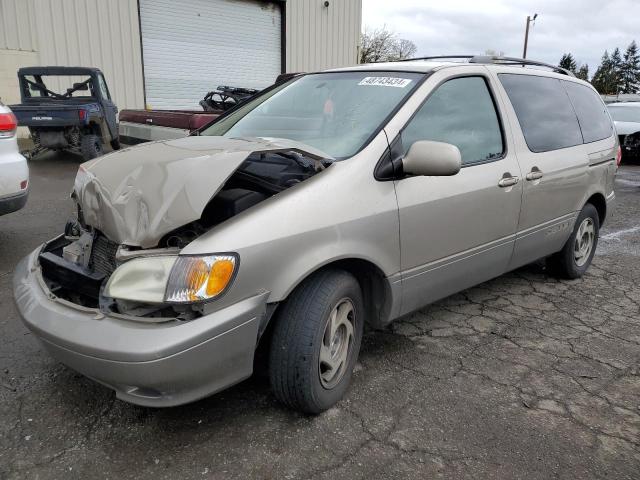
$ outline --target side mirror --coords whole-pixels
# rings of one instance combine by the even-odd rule
[[[72,90],[77,91],[85,91],[89,90],[89,87],[87,83],[85,82],[81,82],[77,83],[74,83],[72,87]]]
[[[403,169],[404,173],[412,175],[429,176],[451,176],[457,174],[461,168],[461,154],[458,148],[451,144],[434,141],[421,140],[413,143],[402,161]]]

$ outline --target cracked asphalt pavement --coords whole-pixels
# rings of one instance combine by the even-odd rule
[[[528,266],[439,302],[391,325],[385,332],[367,332],[352,386],[343,402],[318,417],[308,417],[286,410],[275,401],[265,379],[256,376],[225,392],[187,406],[161,410],[136,407],[115,399],[109,390],[52,361],[20,322],[12,301],[11,273],[18,260],[41,242],[60,232],[72,209],[68,195],[79,161],[74,155],[58,155],[31,162],[31,197],[25,210],[0,219],[0,479],[104,478],[211,479],[350,478],[520,478],[525,479],[576,478],[640,478],[640,166],[621,167],[616,184],[618,206],[606,223],[593,265],[583,279],[562,282],[548,276],[541,264]]]

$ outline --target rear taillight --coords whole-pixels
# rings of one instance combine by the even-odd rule
[[[28,180],[23,180],[20,184],[20,189],[23,190],[27,189],[28,185]]]
[[[81,109],[79,110],[78,111],[78,115],[80,120],[84,120],[86,116],[86,111]]]
[[[0,138],[12,137],[15,133],[17,128],[17,119],[13,113],[9,112],[10,113],[0,113]]]
[[[620,146],[618,146],[617,154],[616,158],[616,162],[617,166],[620,166],[622,158],[622,150]]]

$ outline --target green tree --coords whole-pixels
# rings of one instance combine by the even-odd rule
[[[592,84],[600,94],[616,94],[616,85],[615,74],[614,74],[612,61],[608,51],[605,51],[602,57],[600,66],[597,69],[592,79]]]
[[[571,53],[566,53],[562,55],[562,56],[558,66],[571,72],[575,74],[577,78],[589,81],[589,69],[588,65],[579,65]]]
[[[621,92],[622,86],[622,74],[623,60],[619,48],[616,47],[611,56],[611,74],[612,90],[612,94],[616,94]]]
[[[625,52],[623,60],[620,69],[620,93],[637,93],[640,89],[640,54],[635,40],[630,44]]]
[[[570,53],[564,53],[559,63],[559,67],[563,68],[572,72],[575,73],[578,67],[576,62],[572,54]]]
[[[583,80],[588,81],[589,81],[589,69],[588,64],[585,64],[580,66],[580,67],[576,73],[576,77]]]

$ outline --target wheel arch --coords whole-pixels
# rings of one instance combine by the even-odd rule
[[[283,297],[284,302],[305,280],[323,270],[330,269],[342,269],[352,274],[356,279],[361,287],[364,301],[366,323],[375,328],[379,328],[387,324],[392,317],[392,313],[399,302],[400,293],[399,289],[395,289],[392,283],[380,267],[370,260],[359,257],[345,257],[332,259],[320,265],[301,276],[295,284],[291,285]]]
[[[85,134],[93,134],[101,138],[103,143],[106,144],[111,140],[112,136],[110,133],[108,126],[104,118],[96,117],[95,118],[91,118],[85,130]]]
[[[598,213],[599,221],[599,225],[602,226],[606,218],[607,212],[607,203],[605,198],[603,194],[599,192],[593,194],[586,200],[585,204],[588,203],[592,204],[596,209]]]
[[[352,274],[356,279],[360,285],[362,291],[365,310],[365,318],[368,324],[375,328],[380,327],[387,323],[390,317],[393,295],[391,284],[380,268],[372,262],[359,258],[344,258],[332,262],[318,269],[335,268],[344,270]]]
[[[324,270],[331,269],[340,269],[351,273],[357,280],[362,290],[365,313],[365,323],[373,328],[381,328],[392,320],[394,312],[398,311],[400,306],[400,288],[394,288],[393,283],[384,273],[380,267],[370,260],[357,257],[345,257],[332,259],[301,276],[296,283],[292,285],[282,297],[282,300],[268,304],[265,320],[261,326],[255,355],[254,368],[262,372],[268,358],[271,339],[278,315],[279,308],[302,283],[312,276]]]

